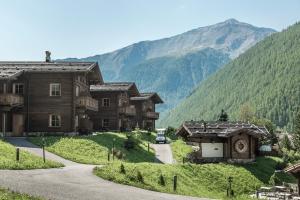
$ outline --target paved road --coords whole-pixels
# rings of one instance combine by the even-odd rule
[[[153,149],[154,147],[156,159],[157,159],[159,163],[160,162],[166,164],[172,164],[173,162],[173,158],[172,151],[170,145],[171,144],[152,144]]]
[[[0,186],[16,191],[42,197],[53,200],[109,200],[187,200],[201,199],[200,198],[196,198],[184,196],[168,194],[150,191],[124,185],[122,185],[107,181],[93,175],[92,171],[95,166],[79,164],[66,160],[53,154],[47,152],[46,156],[50,159],[64,163],[67,167],[56,169],[21,170],[0,170]],[[23,139],[10,139],[9,142],[38,155],[41,155],[42,150]]]

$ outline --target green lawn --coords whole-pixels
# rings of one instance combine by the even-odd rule
[[[171,143],[171,147],[174,159],[178,162],[176,163],[181,163],[183,162],[183,158],[186,157],[187,154],[191,152],[192,152],[192,147],[188,145],[185,144],[185,142],[179,139],[180,140],[176,140]]]
[[[43,159],[28,152],[23,150],[20,150],[20,160],[18,163],[16,160],[16,148],[13,146],[1,140],[0,141],[0,169],[31,169],[44,168],[48,168],[63,167],[63,164],[47,160],[44,164]]]
[[[0,200],[43,200],[40,198],[34,197],[24,194],[22,194],[14,192],[9,191],[5,189],[1,189],[0,187]]]
[[[145,133],[143,134],[139,134],[138,140],[141,142],[134,148],[136,149],[126,150],[124,147],[124,142],[126,139],[126,135],[122,133],[114,133],[108,132],[106,133],[100,133],[96,135],[83,136],[67,137],[45,137],[46,145],[46,149],[49,151],[67,159],[80,163],[91,164],[105,164],[108,159],[108,150],[111,150],[114,139],[115,148],[125,154],[123,160],[127,162],[154,162],[155,155],[153,149],[150,148],[149,153],[147,147],[148,141],[152,142],[154,139],[154,134],[149,135]],[[33,137],[28,140],[34,144],[41,145],[42,143],[41,137]],[[110,157],[112,160],[112,155]]]
[[[124,163],[126,175],[120,172],[120,167],[121,163],[117,162],[111,163],[101,168],[97,167],[94,172],[98,176],[108,180],[123,184],[130,185],[151,190],[169,193],[173,193],[192,196],[214,198],[226,198],[227,178],[232,175],[233,179],[233,189],[239,200],[240,199],[248,199],[248,195],[263,185],[268,185],[269,180],[274,172],[275,168],[277,162],[282,162],[280,159],[271,157],[260,157],[255,164],[241,165],[234,165],[221,163],[219,164],[203,164],[199,165],[191,164],[187,164],[165,165],[149,163]],[[176,192],[173,191],[172,179],[174,175],[178,175],[178,188]],[[286,174],[280,175],[281,181],[290,182],[296,181],[290,176]],[[159,178],[162,173],[166,183],[165,187],[159,184]],[[137,179],[137,175],[138,171],[143,175],[144,183],[139,182]]]

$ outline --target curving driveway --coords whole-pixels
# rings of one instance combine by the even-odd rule
[[[156,160],[161,163],[168,164],[172,164],[174,162],[173,159],[172,151],[170,145],[171,144],[151,144],[151,146],[155,151]]]
[[[53,200],[64,200],[68,199],[77,200],[139,200],[195,200],[201,198],[196,198],[184,196],[168,194],[150,191],[133,187],[131,186],[122,185],[107,181],[93,175],[92,171],[95,166],[93,165],[87,165],[75,163],[48,152],[46,152],[46,158],[64,163],[67,167],[56,169],[21,170],[0,170],[0,186],[16,191]],[[21,138],[10,138],[8,141],[15,145],[27,150],[37,155],[41,156],[42,152],[40,148]]]

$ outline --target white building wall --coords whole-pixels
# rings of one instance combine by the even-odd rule
[[[214,157],[218,158],[223,157],[223,143],[201,143],[202,155],[203,158],[210,158]]]

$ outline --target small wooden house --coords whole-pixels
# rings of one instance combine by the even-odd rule
[[[254,161],[258,153],[259,145],[259,140],[264,137],[267,137],[269,133],[265,127],[259,127],[252,124],[240,122],[223,122],[217,121],[213,122],[195,121],[189,121],[183,123],[181,127],[177,130],[176,134],[181,137],[189,144],[194,146],[195,151],[193,155],[194,159],[194,162],[217,162],[221,161],[236,162],[249,162]]]

